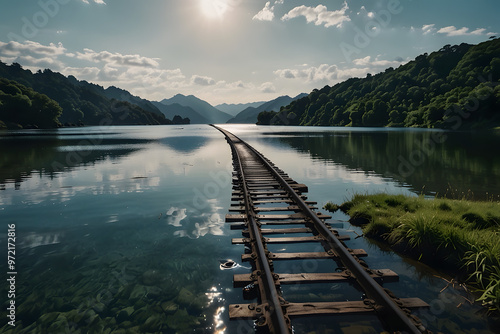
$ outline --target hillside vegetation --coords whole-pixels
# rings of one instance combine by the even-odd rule
[[[3,89],[0,89],[0,121],[12,128],[18,128],[27,125],[34,127],[52,127],[62,125],[97,125],[156,124],[172,124],[171,120],[167,119],[161,112],[151,105],[156,110],[146,110],[138,105],[127,96],[122,100],[107,96],[107,92],[100,86],[83,81],[79,81],[73,76],[68,77],[48,69],[34,73],[24,69],[17,63],[10,65],[0,62],[0,78],[3,78]],[[43,109],[34,101],[43,100]]]
[[[37,126],[48,128],[60,126],[58,119],[62,112],[62,109],[59,104],[45,95],[37,93],[32,89],[13,81],[0,78],[0,128],[10,127],[14,128],[17,127],[28,128]]]
[[[377,126],[446,128],[450,129],[494,127],[500,125],[500,39],[494,39],[477,45],[462,44],[454,46],[448,45],[436,52],[420,55],[414,60],[396,69],[390,68],[376,75],[368,74],[366,78],[353,78],[332,87],[326,86],[319,90],[315,89],[308,96],[295,101],[284,107],[277,113],[270,111],[259,113],[258,124],[270,125],[343,126]]]

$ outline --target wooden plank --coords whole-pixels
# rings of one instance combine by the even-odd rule
[[[246,210],[244,206],[231,206],[228,211],[231,212],[245,212],[245,210]]]
[[[284,237],[266,238],[266,243],[272,244],[277,243],[294,243],[309,242],[320,241],[324,240],[322,237],[318,236],[313,236],[309,237]],[[346,235],[344,236],[339,236],[338,239],[341,240],[349,240],[350,236]]]
[[[327,283],[336,282],[338,283],[347,282],[355,278],[350,275],[346,271],[338,273],[312,273],[286,274],[278,274],[280,284],[294,284],[317,283]],[[376,279],[383,279],[384,282],[396,282],[399,278],[398,274],[389,269],[372,270],[373,273],[369,275]],[[254,284],[258,283],[253,279],[252,274],[235,274],[233,277],[233,283],[234,287],[242,287],[252,283]],[[379,272],[381,274],[376,274],[375,272]]]
[[[306,217],[303,213],[299,212],[298,213],[286,215],[275,215],[259,214],[257,215],[257,219],[264,220],[272,220],[293,219],[297,219],[306,218]],[[321,219],[328,219],[332,217],[321,213],[316,213],[317,217]]]
[[[269,253],[268,258],[272,260],[291,260],[312,259],[322,259],[335,258],[339,257],[334,253],[322,252],[301,252],[299,253]],[[353,249],[352,254],[356,256],[361,257],[367,256],[366,250],[358,249]],[[242,254],[241,258],[243,261],[247,261],[251,260],[251,254]]]
[[[301,192],[308,192],[308,188],[307,185],[303,184],[291,184],[291,187],[295,190]]]
[[[261,204],[280,203],[294,203],[294,201],[289,199],[279,200],[274,200],[270,199],[272,200],[259,200],[253,201],[253,204],[256,205]],[[305,203],[309,205],[315,205],[318,203],[314,201],[306,201]]]
[[[277,234],[296,233],[312,233],[312,230],[309,228],[286,228],[282,229],[261,229],[261,234]],[[241,233],[245,234],[248,234],[248,231],[244,231]]]
[[[249,190],[249,193],[252,195],[256,195],[275,194],[286,194],[288,193],[284,190],[280,189],[270,189],[266,190]],[[235,190],[237,191],[233,191],[233,195],[240,196],[242,196],[243,192],[239,191]]]
[[[256,200],[271,199],[288,199],[290,198],[286,195],[253,195],[253,193],[251,197]],[[300,196],[303,200],[307,199],[307,196],[303,195]]]
[[[245,214],[226,214],[225,221],[228,222],[242,222],[246,220],[247,219],[247,215]]]
[[[376,310],[370,305],[365,303],[365,301],[346,301],[344,302],[326,302],[304,303],[290,303],[286,308],[286,312],[288,316],[324,315],[347,314],[357,314],[370,313]],[[421,308],[429,308],[428,304],[418,298],[403,298],[399,300],[404,308],[412,309]]]
[[[316,236],[312,236],[310,237],[288,237],[278,238],[280,237],[274,238],[266,238],[266,243],[270,244],[281,243],[290,243],[313,242],[317,242],[323,240],[323,238]],[[232,244],[245,244],[250,243],[250,239],[246,238],[232,238]],[[338,240],[350,240],[350,235],[338,236]],[[240,229],[245,227],[243,224]]]
[[[281,185],[277,182],[268,182],[264,183],[256,183],[258,184],[250,183],[248,185],[248,189],[253,190],[268,189],[279,188],[280,186]]]
[[[272,225],[276,226],[283,225],[303,225],[307,223],[307,221],[305,220],[292,220],[290,221],[260,221],[260,224],[263,225],[268,225],[268,226]]]
[[[292,211],[299,212],[302,210],[299,206],[295,205],[291,205],[293,206],[279,207],[255,207],[254,210],[256,212],[264,212],[283,211]],[[309,207],[313,210],[317,209],[317,207]]]
[[[284,307],[287,316],[294,317],[316,315],[328,315],[369,314],[375,312],[375,308],[369,303],[365,301],[345,301],[341,302],[323,302],[301,303],[287,303]],[[256,319],[263,314],[263,308],[256,304],[231,304],[229,307],[229,319]],[[410,309],[427,308],[430,306],[419,298],[403,298],[398,300],[402,305],[402,307]]]

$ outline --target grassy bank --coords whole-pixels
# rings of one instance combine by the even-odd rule
[[[481,202],[462,200],[438,199],[429,199],[400,195],[379,194],[367,195],[355,194],[352,199],[339,206],[331,203],[324,207],[331,211],[341,210],[350,215],[352,224],[362,226],[364,235],[384,242],[397,251],[407,254],[437,268],[444,268],[463,274],[464,278],[482,294],[479,299],[489,310],[498,312],[500,308],[500,202]]]

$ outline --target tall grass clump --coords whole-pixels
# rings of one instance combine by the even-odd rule
[[[464,199],[456,200],[442,198],[428,199],[421,196],[391,195],[383,194],[355,194],[351,200],[339,205],[330,204],[332,208],[340,209],[351,216],[351,224],[362,226],[365,236],[385,242],[393,249],[411,256],[439,269],[445,268],[463,276],[480,294],[478,300],[491,311],[500,312],[500,202],[491,201],[481,202]]]

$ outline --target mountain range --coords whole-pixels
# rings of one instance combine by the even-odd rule
[[[34,73],[17,63],[8,65],[0,61],[0,76],[2,89],[0,93],[0,128],[5,127],[13,128],[26,127],[48,127],[80,125],[98,125],[103,123],[120,125],[131,124],[171,124],[177,122],[184,125],[188,122],[199,124],[234,122],[240,120],[245,123],[256,123],[258,112],[267,109],[276,110],[289,103],[292,99],[288,97],[281,97],[268,102],[257,102],[242,104],[225,104],[219,105],[225,112],[192,95],[187,96],[180,94],[161,101],[151,101],[134,95],[123,89],[113,86],[107,88],[85,81],[79,80],[73,76],[66,76],[48,69]],[[36,106],[43,105],[46,110],[53,108],[54,112],[47,112],[47,117],[33,117]]]
[[[271,112],[271,111],[278,112],[280,111],[281,107],[289,105],[291,102],[306,96],[309,94],[303,93],[293,98],[286,96],[281,96],[275,99],[261,104],[257,106],[249,106],[240,112],[233,118],[227,121],[227,123],[244,123],[253,124],[257,123],[259,113],[266,111]]]
[[[242,111],[249,107],[254,107],[256,108],[265,103],[267,102],[265,101],[261,101],[259,102],[232,104],[222,103],[224,104],[215,105],[215,108],[228,114],[229,114],[234,117],[235,116]]]
[[[171,98],[160,101],[161,104],[169,106],[175,104],[186,107],[190,108],[202,117],[201,119],[205,119],[206,121],[195,122],[191,120],[192,123],[224,123],[232,117],[228,114],[217,109],[207,102],[196,97],[192,95],[186,96],[181,94],[177,94]],[[181,114],[180,116],[187,117]]]

